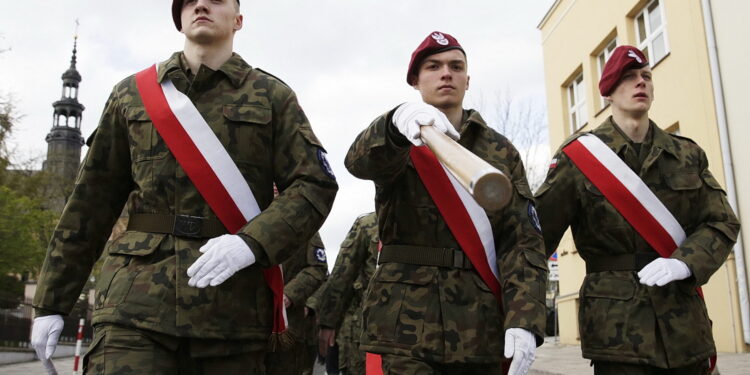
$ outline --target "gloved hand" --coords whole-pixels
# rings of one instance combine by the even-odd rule
[[[31,336],[31,346],[35,349],[37,356],[43,364],[47,370],[48,374],[57,374],[54,366],[50,360],[55,351],[64,323],[62,315],[52,315],[37,317],[34,319]]]
[[[398,107],[394,113],[393,118],[393,122],[400,132],[412,143],[416,146],[420,146],[424,144],[421,138],[421,126],[432,126],[437,130],[456,140],[460,138],[459,134],[444,114],[439,110],[433,106],[422,102],[407,102]]]
[[[691,276],[692,274],[687,265],[682,261],[678,259],[668,258],[658,258],[649,263],[638,272],[640,283],[649,286],[663,286],[673,281],[682,280]]]
[[[535,359],[536,341],[535,335],[525,329],[519,328],[508,328],[505,333],[505,339],[504,356],[507,358],[513,358],[507,375],[526,375],[531,365]]]
[[[209,285],[214,286],[219,285],[238,271],[255,263],[255,256],[245,241],[237,235],[232,235],[227,234],[211,239],[198,250],[203,254],[188,268],[187,274],[190,278],[187,285],[194,287],[203,288]]]

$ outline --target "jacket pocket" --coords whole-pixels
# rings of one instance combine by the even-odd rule
[[[530,296],[543,304],[545,303],[546,297],[548,268],[545,255],[529,249],[525,249],[523,252],[524,257],[526,260],[526,264],[524,268],[524,283],[528,286]]]
[[[139,106],[126,107],[124,115],[128,125],[128,132],[130,144],[131,160],[135,163],[151,160],[162,159],[167,156],[168,150],[166,145],[159,135],[154,126],[144,107]]]
[[[579,326],[582,344],[586,348],[594,348],[614,350],[623,348],[628,340],[626,336],[629,318],[633,307],[636,288],[635,280],[631,277],[625,276],[616,276],[609,273],[597,273],[587,275],[581,289],[581,301],[579,313]]]
[[[221,110],[226,127],[214,129],[228,152],[237,163],[247,163],[266,168],[272,161],[271,152],[274,140],[272,126],[273,114],[271,108],[259,105],[224,105]]]
[[[108,246],[107,255],[102,266],[97,282],[96,291],[95,309],[114,307],[123,302],[128,295],[135,279],[143,268],[140,262],[133,262],[133,259],[150,255],[158,248],[166,234],[158,234],[130,231],[126,231],[123,235],[114,241]]]
[[[438,295],[434,281],[436,268],[392,263],[387,263],[378,268],[370,283],[370,287],[363,308],[363,317],[365,333],[370,340],[392,342],[395,346],[410,347],[418,344],[421,340],[428,307],[437,302]]]

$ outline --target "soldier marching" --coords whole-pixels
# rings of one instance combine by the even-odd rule
[[[233,51],[234,34],[244,25],[239,0],[173,0],[172,15],[176,29],[185,35],[184,51],[117,84],[110,95],[72,193],[49,245],[36,293],[32,345],[50,373],[56,373],[51,361],[65,314],[70,311],[97,258],[105,256],[98,282],[93,323],[96,335],[83,361],[85,374],[213,374],[218,373],[311,374],[315,353],[331,356],[330,346],[338,345],[338,370],[350,374],[528,374],[545,331],[546,256],[554,251],[568,226],[586,266],[579,318],[583,356],[591,360],[596,374],[706,374],[716,353],[701,287],[727,258],[740,227],[722,189],[709,170],[705,152],[690,139],[666,133],[647,116],[655,94],[649,64],[640,49],[618,46],[605,66],[599,89],[612,108],[612,116],[591,132],[576,134],[562,144],[542,187],[532,196],[519,153],[507,138],[490,128],[478,111],[462,107],[469,81],[467,52],[453,36],[436,30],[413,50],[405,81],[421,94],[421,101],[400,104],[378,117],[357,136],[346,156],[346,168],[356,177],[374,182],[376,212],[357,218],[343,243],[328,281],[325,248],[317,232],[328,215],[338,188],[325,154],[291,88],[276,77],[251,66]],[[512,187],[507,207],[484,210],[464,191],[421,139],[425,127],[436,130],[507,175]],[[128,230],[105,248],[105,242],[123,207],[129,214]]]

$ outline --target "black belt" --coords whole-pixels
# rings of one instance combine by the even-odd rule
[[[198,238],[212,238],[229,233],[223,224],[217,219],[183,215],[153,214],[134,214],[129,217],[127,230],[155,233],[162,233],[171,234],[176,236]]]
[[[660,256],[655,252],[650,252],[648,253],[643,253],[625,254],[604,256],[586,260],[586,272],[589,273],[609,271],[639,271],[646,265]]]
[[[378,258],[378,264],[389,263],[401,263],[418,265],[442,267],[462,269],[473,269],[472,264],[463,251],[450,248],[438,248],[419,246],[397,245],[384,245]]]

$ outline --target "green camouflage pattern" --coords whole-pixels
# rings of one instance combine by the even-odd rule
[[[328,272],[324,245],[320,237],[317,233],[305,248],[304,257],[300,256],[292,257],[282,263],[285,282],[284,293],[292,303],[286,310],[289,323],[289,329],[297,341],[312,345],[317,345],[317,337],[315,323],[313,317],[305,317],[304,309],[306,300],[325,282]]]
[[[262,269],[282,262],[299,251],[321,226],[328,214],[338,187],[319,158],[323,150],[290,88],[274,77],[250,66],[236,53],[215,72],[203,65],[194,75],[187,69],[180,52],[159,65],[158,80],[168,79],[195,104],[239,168],[263,212],[243,227],[238,234],[245,239],[255,255],[256,263],[238,272],[219,286],[200,289],[187,286],[186,270],[201,255],[198,250],[207,240],[130,231],[103,247],[126,202],[129,215],[140,213],[176,214],[212,218],[216,217],[170,152],[146,113],[133,75],[117,84],[108,100],[72,193],[52,238],[40,276],[33,305],[40,311],[66,314],[71,310],[96,260],[104,252],[104,261],[98,281],[93,324],[113,323],[184,337],[266,340],[270,333],[272,318],[272,294],[263,277]],[[273,200],[274,182],[282,194]]]
[[[240,340],[228,340],[181,338],[133,328],[107,324],[96,325],[92,343],[83,358],[82,365],[83,373],[87,375],[168,374],[200,375],[205,374],[265,374],[263,359],[265,347],[261,344]]]
[[[304,255],[294,256],[281,263],[285,282],[284,293],[292,304],[286,309],[288,324],[288,332],[294,341],[288,349],[267,353],[266,358],[266,370],[269,375],[277,374],[281,375],[292,374],[312,374],[314,362],[317,351],[317,331],[314,317],[305,315],[305,301],[325,282],[328,271],[325,255],[325,247],[319,234],[316,234],[304,248]]]
[[[706,155],[700,147],[687,138],[668,134],[651,121],[648,137],[637,153],[631,141],[610,118],[592,132],[618,154],[666,206],[685,230],[687,239],[671,256],[686,263],[694,276],[659,287],[641,285],[635,271],[610,271],[587,274],[580,291],[579,327],[584,357],[594,360],[646,364],[664,368],[685,366],[705,359],[716,352],[705,304],[694,288],[704,284],[726,259],[737,237],[739,223],[728,203],[724,192],[709,170]],[[546,180],[536,194],[548,254],[554,252],[565,230],[570,226],[578,252],[586,262],[612,255],[655,252],[593,185],[584,176],[563,152],[557,151],[557,166],[549,171]]]
[[[506,174],[512,181],[514,190],[508,206],[498,211],[487,212],[495,240],[497,262],[503,294],[502,308],[475,271],[395,263],[382,264],[376,271],[369,285],[363,305],[363,331],[360,348],[369,352],[410,356],[443,363],[485,363],[498,362],[503,358],[504,330],[512,327],[523,328],[535,334],[540,345],[545,325],[545,294],[548,274],[541,233],[537,226],[533,200],[519,154],[508,139],[488,127],[477,111],[464,111],[460,144]],[[385,245],[409,245],[460,249],[416,172],[409,157],[410,143],[398,131],[392,123],[393,110],[377,119],[358,136],[347,155],[345,165],[354,176],[374,181],[376,189],[375,201],[380,241]]]
[[[362,331],[361,324],[361,309],[363,297],[375,270],[378,254],[378,247],[377,218],[374,212],[359,217],[355,221],[342,244],[326,288],[322,296],[318,313],[319,323],[321,327],[336,329],[336,341],[339,347],[339,368],[346,371],[348,375],[365,374],[365,352],[359,350],[360,335]]]

